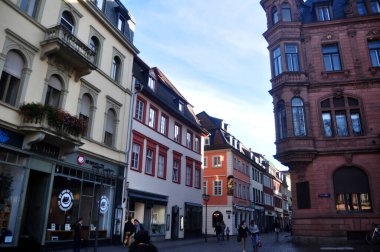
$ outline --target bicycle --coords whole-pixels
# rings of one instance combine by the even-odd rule
[[[380,240],[380,231],[378,225],[379,224],[373,224],[374,229],[370,231],[366,234],[366,242],[371,245],[378,243]]]

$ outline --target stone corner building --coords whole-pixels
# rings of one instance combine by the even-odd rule
[[[343,240],[358,238],[360,234],[370,229],[373,223],[380,223],[380,168],[380,114],[379,110],[380,80],[380,8],[378,0],[363,0],[359,1],[347,0],[286,0],[261,0],[261,4],[266,13],[268,30],[263,34],[269,44],[272,74],[270,94],[273,98],[276,132],[277,159],[290,168],[293,197],[293,229],[296,240],[305,240],[306,238]]]

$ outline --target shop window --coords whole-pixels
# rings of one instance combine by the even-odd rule
[[[304,105],[302,99],[298,97],[296,97],[291,100],[292,105],[292,110],[293,124],[293,128],[294,136],[306,136],[305,113],[304,115]]]
[[[286,116],[285,103],[282,101],[280,101],[277,105],[276,118],[277,116],[277,134],[279,139],[282,139],[287,138],[287,127]]]
[[[161,235],[165,235],[165,219],[166,215],[165,214],[166,210],[166,206],[156,205],[154,205],[151,211],[152,211],[151,225],[151,236]]]
[[[3,71],[1,75],[0,84],[0,101],[4,102],[10,105],[15,106],[20,88],[22,76],[22,72],[24,67],[24,61],[22,57],[18,52],[11,50],[7,54]]]
[[[58,76],[59,75],[53,75],[49,78],[48,85],[45,100],[45,105],[48,105],[57,108],[60,106],[61,99],[62,93],[62,82]]]
[[[372,211],[372,205],[370,197],[369,189],[368,178],[365,172],[358,168],[350,166],[351,167],[344,167],[340,168],[334,173],[333,177],[335,196],[336,204],[336,208],[338,212],[365,212]]]

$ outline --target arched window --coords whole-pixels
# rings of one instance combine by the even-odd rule
[[[283,3],[282,6],[282,20],[287,22],[292,21],[291,13],[291,9],[289,4],[287,3]]]
[[[218,222],[220,225],[223,220],[223,214],[219,211],[215,211],[212,216],[212,224],[214,228],[217,224]]]
[[[119,81],[120,70],[121,62],[119,57],[115,56],[113,59],[112,64],[111,74],[111,78],[116,81]]]
[[[21,83],[22,72],[25,63],[21,55],[15,51],[11,50],[7,54],[4,67],[1,75],[0,84],[0,100],[10,105],[15,106]]]
[[[83,134],[83,136],[88,137],[90,136],[91,126],[90,128],[91,120],[91,115],[92,99],[90,95],[86,94],[82,96],[81,103],[79,118],[83,121],[83,122],[85,126],[85,130]]]
[[[106,121],[106,125],[104,137],[104,143],[108,146],[112,147],[114,144],[115,128],[116,118],[116,114],[114,110],[113,109],[109,109],[107,113]]]
[[[294,97],[291,102],[292,106],[293,127],[294,136],[306,136],[305,116],[304,111],[304,105],[302,99],[298,97]]]
[[[66,28],[66,29],[72,33],[74,32],[75,25],[73,16],[72,15],[69,11],[64,11],[61,16],[61,19],[60,24]]]
[[[372,206],[369,191],[368,177],[364,171],[358,168],[352,166],[348,166],[337,169],[333,175],[334,190],[335,194],[336,206],[337,211],[372,211]]]
[[[52,75],[49,79],[47,91],[45,99],[45,105],[47,105],[58,108],[60,104],[62,89],[62,83],[58,76],[54,75]]]
[[[273,25],[277,23],[278,23],[279,20],[277,8],[275,7],[273,7],[271,12],[272,18],[272,23]]]
[[[362,122],[360,110],[360,104],[358,99],[350,97],[340,96],[342,97],[333,97],[323,100],[320,104],[322,113],[322,117],[324,133],[324,137],[331,137],[335,136],[340,137],[346,137],[350,135],[357,136],[363,135]]]
[[[287,129],[286,116],[286,112],[285,105],[284,101],[280,101],[277,105],[277,130],[278,138],[281,139],[287,138]]]
[[[99,40],[96,36],[92,36],[89,42],[89,46],[92,51],[96,53],[94,62],[97,66],[98,62],[98,54],[100,51],[100,44]]]

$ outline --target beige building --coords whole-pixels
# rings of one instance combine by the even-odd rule
[[[125,205],[125,154],[128,138],[128,127],[130,106],[133,58],[139,52],[133,45],[134,22],[130,14],[119,1],[48,0],[2,0],[0,4],[0,209],[0,227],[7,234],[0,242],[0,247],[46,246],[62,247],[72,242],[74,222],[81,216],[84,221],[84,236],[91,242],[103,242],[113,239],[120,240]]]

